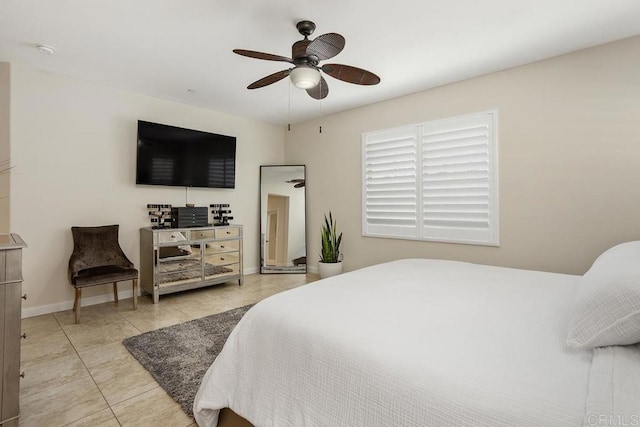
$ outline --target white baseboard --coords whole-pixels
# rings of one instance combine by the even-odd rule
[[[73,300],[58,303],[26,308],[22,308],[21,317],[26,318],[67,310],[74,308],[73,307]],[[113,293],[111,292],[100,295],[82,298],[81,303],[81,307],[89,306],[103,303],[113,301]],[[121,291],[119,288],[118,293],[119,299],[125,299],[132,298],[133,292],[132,290],[127,290]],[[259,267],[251,267],[243,270],[244,275],[254,274],[259,272]]]
[[[27,318],[61,311],[68,310],[73,308],[73,300],[54,304],[44,305],[35,307],[23,308],[21,314],[22,318]],[[114,300],[112,292],[90,297],[83,297],[81,301],[81,307],[84,307],[109,302]],[[120,300],[125,299],[132,298],[133,292],[132,290],[128,290],[124,291],[118,290],[118,296]]]
[[[246,268],[243,270],[243,274],[246,275],[259,273],[260,270],[259,267],[249,267],[251,268]]]

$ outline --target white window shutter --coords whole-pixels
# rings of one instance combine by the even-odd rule
[[[490,111],[399,128],[372,132],[363,135],[362,153],[363,177],[363,235],[368,236],[425,240],[488,245],[498,245],[497,131],[497,111]]]
[[[370,133],[363,136],[363,234],[368,236],[418,238],[418,166],[418,134],[415,128],[404,128]]]
[[[496,210],[494,192],[494,172],[495,165],[493,149],[493,113],[480,114],[423,125],[422,148],[422,237],[429,239],[475,243],[497,244],[497,235],[495,225]]]

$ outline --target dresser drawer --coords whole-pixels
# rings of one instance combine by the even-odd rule
[[[239,252],[231,252],[229,253],[218,254],[210,255],[206,256],[205,263],[213,265],[223,265],[234,264],[239,262]]]
[[[178,260],[160,263],[157,268],[155,277],[159,286],[167,286],[172,284],[181,283],[197,282],[201,280],[202,276],[202,268],[200,259],[185,259],[181,260]]]
[[[167,243],[182,242],[187,240],[185,232],[181,232],[173,230],[157,231],[156,234],[157,241],[155,242],[160,244]]]
[[[239,264],[235,263],[236,264],[215,265],[209,264],[210,267],[205,267],[205,280],[210,280],[227,276],[235,276],[239,274]]]
[[[197,240],[212,239],[216,237],[215,234],[215,230],[192,230],[191,233],[191,239],[193,240]]]
[[[226,228],[215,229],[215,237],[219,239],[226,238],[236,238],[240,236],[240,228],[238,227],[224,227]]]
[[[225,241],[209,242],[205,245],[207,246],[206,252],[207,254],[223,252],[238,251],[240,245],[239,240],[223,240]]]

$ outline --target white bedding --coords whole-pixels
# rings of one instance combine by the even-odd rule
[[[589,390],[587,400],[584,426],[640,426],[640,344],[628,346],[615,346],[596,348],[594,352],[594,357],[591,369]]]
[[[587,398],[599,400],[594,394],[589,394],[592,351],[572,350],[565,346],[571,298],[580,277],[447,261],[412,259],[378,265],[316,282],[266,299],[251,309],[234,330],[218,358],[206,374],[194,403],[194,413],[199,426],[216,426],[219,409],[228,407],[257,426],[537,426],[582,426],[585,421]],[[607,358],[606,352],[595,353],[598,358]]]

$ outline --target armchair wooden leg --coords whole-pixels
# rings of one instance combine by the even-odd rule
[[[137,310],[137,302],[138,284],[138,279],[133,279],[133,310]]]
[[[76,288],[75,291],[75,297],[73,310],[75,315],[75,323],[78,324],[79,322],[80,301],[81,299],[81,288]]]
[[[115,304],[118,304],[119,301],[118,296],[117,286],[117,282],[114,282],[113,285],[114,298]]]

